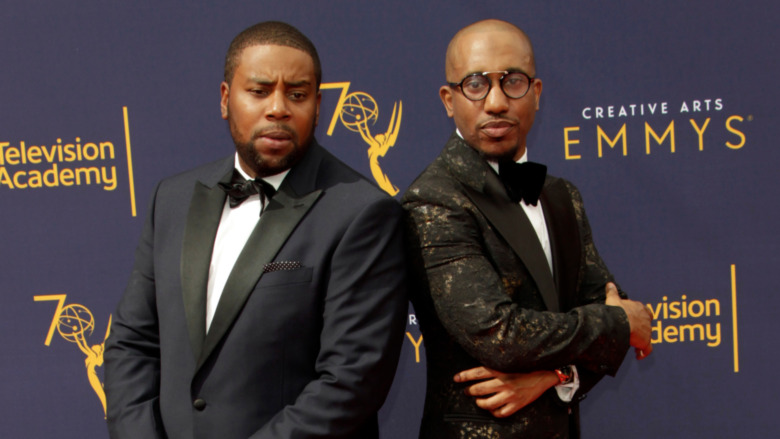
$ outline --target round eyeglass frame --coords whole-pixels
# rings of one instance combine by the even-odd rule
[[[452,88],[460,88],[462,94],[468,99],[472,101],[480,101],[485,99],[489,94],[493,86],[493,81],[486,75],[490,74],[501,73],[502,75],[499,79],[500,88],[505,95],[506,96],[511,99],[519,99],[523,97],[527,94],[536,78],[532,78],[527,74],[521,71],[505,71],[493,71],[472,73],[466,76],[458,83],[446,83]],[[528,87],[520,96],[512,96],[504,89],[505,79],[512,74],[519,74],[526,77],[528,81]],[[463,82],[473,77],[481,77],[486,79],[488,86],[486,92],[480,98],[471,98],[463,89]]]

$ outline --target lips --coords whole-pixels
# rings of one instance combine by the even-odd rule
[[[261,137],[264,137],[269,139],[278,140],[289,140],[293,137],[290,134],[284,131],[271,131],[273,132],[268,132],[261,134]]]
[[[499,138],[504,136],[510,132],[515,126],[515,124],[508,121],[501,120],[497,121],[491,121],[486,123],[481,126],[481,131],[491,138]]]
[[[270,148],[271,150],[280,149],[285,149],[292,141],[293,143],[295,137],[289,128],[282,126],[273,126],[261,131],[255,136],[266,148]]]

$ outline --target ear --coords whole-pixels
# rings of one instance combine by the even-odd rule
[[[446,110],[448,117],[452,118],[453,116],[452,102],[453,96],[452,88],[447,85],[445,85],[440,88],[439,95],[440,93],[440,98]]]
[[[224,120],[228,118],[228,113],[229,91],[229,85],[223,81],[220,86],[220,90],[221,98],[220,102],[221,112],[221,116]]]
[[[540,79],[536,79],[533,84],[534,93],[535,97],[536,104],[535,105],[536,110],[539,110],[539,106],[540,98],[542,91],[542,82]]]
[[[315,120],[315,126],[317,126],[319,117],[321,100],[322,96],[321,91],[319,91],[318,90],[316,99]]]

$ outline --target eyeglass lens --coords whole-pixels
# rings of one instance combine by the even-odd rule
[[[464,79],[461,84],[462,91],[466,97],[472,100],[480,100],[486,97],[491,87],[491,80],[484,74],[473,74]],[[500,83],[503,91],[509,98],[520,98],[524,96],[530,87],[530,82],[528,77],[522,73],[518,72],[510,72],[501,77]]]

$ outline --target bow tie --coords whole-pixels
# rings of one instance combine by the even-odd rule
[[[515,202],[523,200],[528,204],[536,206],[545,181],[547,167],[541,164],[532,162],[525,162],[520,164],[510,161],[501,161],[499,164],[499,176],[507,190],[509,197]]]
[[[246,180],[235,168],[230,183],[219,182],[219,186],[225,191],[229,198],[229,203],[231,208],[237,207],[252,195],[259,194],[263,206],[272,198],[276,191],[272,185],[261,179]]]

